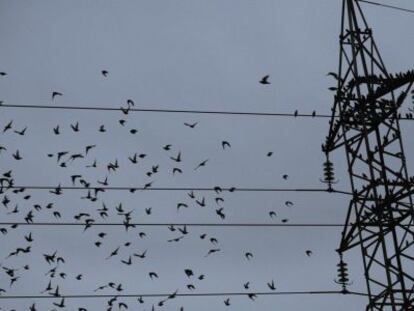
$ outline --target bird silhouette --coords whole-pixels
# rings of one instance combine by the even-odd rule
[[[98,131],[104,133],[106,132],[105,125],[100,125]]]
[[[183,208],[188,208],[188,205],[184,203],[177,203],[177,212],[178,212],[180,208],[185,207]]]
[[[272,84],[268,81],[269,79],[269,75],[267,75],[263,77],[259,82],[260,84],[267,85]]]
[[[149,276],[152,281],[154,278],[159,278],[157,274],[158,273],[153,272],[149,272]]]
[[[145,252],[139,253],[135,253],[133,254],[134,256],[142,259],[146,258],[146,256],[147,250],[143,251]]]
[[[23,159],[21,155],[19,150],[15,150],[17,151],[12,155],[15,160],[21,160]]]
[[[173,168],[172,174],[175,175],[177,173],[183,174],[182,173],[184,172],[179,168],[175,168],[177,167]]]
[[[198,122],[193,123],[192,124],[190,123],[184,123],[184,125],[190,128],[195,128],[197,126]]]
[[[225,214],[223,212],[224,208],[218,208],[220,209],[216,209],[216,213],[220,218],[224,220],[225,218]]]
[[[222,144],[222,149],[225,150],[227,146],[229,149],[231,146],[231,144],[227,141],[222,141],[221,146]]]
[[[53,131],[55,135],[59,135],[60,133],[60,128],[58,124],[57,126],[53,128]]]
[[[248,298],[254,301],[255,301],[255,300],[257,297],[257,295],[253,293],[250,293],[246,296],[248,296]]]
[[[85,155],[87,155],[89,151],[96,147],[96,145],[94,144],[92,145],[87,145],[85,148]]]
[[[60,302],[58,303],[54,302],[53,305],[57,306],[59,308],[65,308],[65,298],[62,298]]]
[[[53,100],[58,96],[63,96],[63,93],[57,91],[53,91],[52,94],[52,100]]]
[[[202,167],[206,166],[206,163],[210,160],[208,159],[207,159],[203,161],[197,165],[194,169],[195,170],[200,169],[198,168]]]
[[[32,232],[29,232],[29,234],[24,236],[25,240],[28,242],[33,242]]]
[[[203,198],[200,200],[196,200],[196,203],[201,207],[205,207],[206,205],[205,201],[205,197],[201,197]]]
[[[267,283],[267,285],[269,288],[270,289],[273,291],[277,289],[276,288],[273,280],[269,283]]]
[[[182,161],[181,158],[181,152],[179,152],[176,157],[170,157],[170,159],[176,162],[181,162]]]
[[[194,276],[194,274],[192,270],[190,269],[185,269],[184,271],[187,277],[189,278],[193,276]]]
[[[21,136],[24,136],[27,129],[27,126],[21,130],[20,131],[16,130],[13,132]]]
[[[110,254],[106,259],[106,260],[110,259],[110,258],[118,255],[118,250],[119,252],[120,247],[117,247],[115,250],[110,253]]]
[[[7,131],[12,129],[13,121],[12,119],[10,122],[9,120],[9,124],[8,122],[3,129],[3,133],[7,132]]]
[[[122,263],[126,265],[131,265],[132,263],[132,257],[130,256],[129,255],[128,260],[121,260]]]
[[[210,249],[206,255],[204,256],[206,257],[210,256],[210,255],[221,251],[221,249]]]
[[[79,122],[74,123],[76,124],[70,124],[70,126],[74,132],[79,132]]]
[[[339,76],[335,73],[334,72],[330,72],[326,75],[328,76],[332,76],[334,79],[339,80]]]

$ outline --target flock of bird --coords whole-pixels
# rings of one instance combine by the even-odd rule
[[[61,150],[44,154],[53,166],[64,169],[77,164],[85,169],[74,174],[68,174],[67,179],[55,187],[44,191],[55,197],[63,196],[68,183],[82,194],[80,198],[90,204],[88,208],[69,216],[82,228],[83,233],[87,234],[96,223],[104,222],[116,217],[122,221],[118,222],[127,232],[137,227],[134,223],[134,209],[127,209],[121,201],[113,207],[103,199],[102,195],[110,190],[112,178],[119,173],[121,165],[138,165],[150,156],[144,152],[126,155],[123,161],[117,158],[102,164],[95,152],[98,144],[89,144],[82,147],[81,151]],[[18,222],[33,224],[44,216],[57,222],[67,219],[69,210],[60,210],[54,199],[43,204],[33,200],[31,189],[19,188],[19,181],[14,178],[14,168],[5,169],[2,165],[0,181],[1,217],[5,222],[10,216],[17,223],[1,227],[0,234],[6,237],[11,231],[20,228]],[[26,282],[25,273],[32,269],[31,262],[36,243],[36,233],[31,231],[23,235],[23,242],[17,241],[16,247],[5,254],[4,248],[0,262],[0,295],[7,295],[17,282]],[[64,257],[59,250],[50,249],[40,255],[46,267],[44,273],[46,286],[36,294],[53,296],[51,309],[56,310],[69,308],[62,291],[62,282],[68,279],[82,282],[86,276],[82,270],[72,276],[64,269],[68,258]],[[202,208],[211,207],[219,222],[227,219],[224,205],[226,195],[235,192],[236,188],[225,188],[216,185],[212,192],[214,196],[211,200],[199,192],[191,190],[186,193],[187,201],[175,202],[177,214],[194,207]],[[126,241],[121,244],[105,250],[102,255],[102,260],[108,262],[117,262],[125,267],[137,265],[151,257],[151,249],[132,250],[133,243]],[[209,166],[212,158],[206,157],[194,165],[190,165],[185,162],[185,154],[172,144],[160,145],[159,151],[165,153],[170,164],[166,169],[172,177],[183,174],[190,171],[194,173]],[[113,295],[107,302],[106,310],[136,310],[136,306],[117,297],[125,290],[122,280],[114,280],[103,284],[97,284],[96,288],[91,289],[92,293]],[[171,300],[176,298],[179,293],[196,291],[198,284],[208,276],[204,273],[188,268],[182,271],[186,281],[184,285],[156,302],[152,302],[146,310],[160,310]],[[118,126],[133,135],[138,134],[138,129],[129,126],[128,116],[135,105],[134,100],[128,99],[120,109],[121,117],[117,120]],[[201,258],[210,258],[224,251],[218,237],[203,233],[197,238],[206,241],[208,246]],[[17,120],[10,120],[2,125],[1,135],[17,135],[16,138],[25,136],[30,130],[28,126],[19,124]],[[149,189],[153,187],[155,176],[161,172],[160,163],[153,163],[145,172],[146,180],[141,187],[125,189],[132,193]],[[169,225],[168,229],[171,234],[166,243],[180,243],[193,232],[185,225]],[[2,143],[0,147],[0,158],[11,156],[17,168],[21,160],[25,160],[27,153],[20,150],[12,150],[9,146]],[[82,133],[82,124],[77,121],[64,126],[57,125],[50,129],[49,135],[58,136],[67,130],[73,133]],[[109,233],[102,229],[92,241],[94,249],[102,249]],[[241,287],[246,293],[247,298],[254,301],[257,297],[248,280]],[[231,141],[223,139],[219,142],[222,152],[228,152],[232,147]],[[147,271],[147,277],[150,282],[162,278],[158,271]],[[243,250],[243,258],[248,262],[255,259],[255,254],[250,250]],[[277,286],[272,278],[262,284],[270,291],[275,291]],[[102,177],[92,181],[88,176],[90,169],[102,173]],[[182,125],[191,131],[199,126],[199,122],[186,122]],[[51,95],[52,102],[56,104],[57,98],[65,95],[61,92],[53,91]],[[97,133],[105,134],[108,130],[106,124],[98,124]],[[272,221],[278,219],[277,211],[271,210],[267,215]],[[41,310],[35,300],[27,308],[31,311]],[[23,257],[28,258],[28,263],[18,266],[14,261]],[[145,297],[136,297],[138,305],[147,306]],[[268,74],[258,82],[263,85],[270,85]],[[148,239],[147,232],[139,231],[137,239]],[[222,304],[227,307],[231,306],[231,297],[226,297]],[[146,217],[152,215],[153,211],[152,207],[146,207],[145,212]],[[85,306],[78,306],[75,310],[82,311],[93,310]],[[106,79],[110,77],[108,70],[102,70],[101,74]],[[273,157],[273,151],[264,151],[265,157]],[[303,255],[312,257],[312,250],[306,250]],[[284,203],[288,208],[295,204],[288,200]],[[283,180],[289,180],[289,174],[283,174]],[[7,76],[6,72],[0,72],[1,77]],[[290,219],[284,218],[280,222],[285,223]],[[179,310],[185,310],[183,305]]]

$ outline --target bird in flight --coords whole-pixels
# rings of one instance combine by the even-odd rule
[[[269,283],[267,283],[267,285],[269,288],[270,289],[274,291],[275,289],[276,291],[276,288],[273,280]]]
[[[57,91],[53,91],[52,94],[52,100],[53,100],[58,96],[63,96],[63,93]]]
[[[25,128],[19,131],[16,130],[13,132],[21,136],[25,136],[24,135],[27,129],[27,125]]]
[[[259,82],[260,84],[267,85],[272,84],[267,80],[269,79],[269,75],[267,75],[263,77]]]
[[[230,298],[228,298],[224,300],[224,304],[227,306],[230,306]]]
[[[293,206],[293,202],[289,201],[286,201],[285,204],[288,208],[289,207]]]
[[[3,134],[4,133],[9,130],[12,129],[13,120],[12,120],[8,123],[7,123],[3,130]]]
[[[224,151],[226,148],[226,147],[230,148],[231,146],[231,144],[227,141],[222,141],[222,147]]]
[[[181,162],[181,152],[179,152],[177,156],[178,157],[173,158],[175,157],[170,157],[170,159],[176,162]]]
[[[333,72],[329,72],[327,75],[327,76],[331,76],[335,79],[338,80],[343,80],[341,79],[340,78],[337,73]]]
[[[74,132],[79,132],[79,122],[76,122],[76,124],[70,124],[70,126]]]
[[[207,159],[197,165],[194,169],[195,170],[199,169],[201,167],[205,166],[209,160],[210,159]]]
[[[249,260],[253,258],[253,254],[250,252],[246,252],[245,255],[246,259]]]
[[[197,122],[196,122],[192,124],[188,123],[184,123],[184,125],[191,128],[195,128],[195,126],[199,123]]]

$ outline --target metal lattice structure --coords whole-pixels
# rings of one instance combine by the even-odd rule
[[[342,28],[340,36],[340,53],[338,74],[330,73],[338,80],[329,133],[322,149],[328,157],[332,151],[343,147],[345,151],[353,196],[349,208],[338,253],[342,254],[355,247],[361,247],[369,303],[366,310],[414,310],[414,212],[412,197],[413,189],[413,179],[408,176],[398,116],[398,111],[409,93],[414,82],[414,71],[393,75],[388,73],[374,40],[372,31],[357,0],[343,0],[342,15]],[[327,182],[331,186],[329,178]]]

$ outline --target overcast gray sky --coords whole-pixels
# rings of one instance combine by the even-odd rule
[[[100,0],[40,1],[0,0],[0,70],[9,74],[0,78],[0,100],[13,104],[119,107],[132,98],[138,108],[276,112],[330,113],[333,95],[327,89],[334,83],[325,74],[337,68],[340,0],[162,0],[116,1]],[[104,112],[1,108],[0,121],[1,128],[13,119],[13,130],[28,129],[23,137],[10,131],[0,136],[0,144],[8,148],[0,154],[1,174],[12,169],[16,185],[71,185],[70,175],[80,174],[94,185],[108,175],[106,165],[118,159],[120,168],[109,176],[110,186],[141,186],[153,180],[153,187],[321,188],[323,158],[320,147],[328,130],[327,119],[146,113]],[[0,265],[17,269],[29,263],[30,271],[17,270],[20,279],[10,288],[8,276],[1,270],[0,287],[7,290],[6,295],[37,295],[46,288],[49,278],[44,274],[52,267],[45,262],[42,254],[57,252],[66,259],[57,270],[67,274],[66,280],[55,277],[52,283],[64,294],[94,294],[94,289],[109,282],[122,282],[125,294],[170,293],[177,289],[182,293],[191,293],[186,284],[195,284],[194,293],[223,292],[244,292],[243,284],[250,281],[251,291],[268,291],[267,283],[273,279],[279,291],[340,290],[335,283],[337,258],[335,251],[340,239],[341,228],[211,228],[189,227],[189,234],[177,244],[166,241],[179,235],[165,227],[135,228],[126,233],[123,227],[94,227],[84,232],[82,227],[20,227],[1,236]],[[51,212],[60,211],[63,221],[72,222],[75,214],[85,212],[98,217],[96,211],[104,202],[110,210],[107,222],[123,221],[114,209],[120,202],[136,222],[197,223],[220,223],[214,193],[195,192],[198,200],[205,196],[206,208],[201,208],[183,192],[106,192],[95,202],[84,200],[85,191],[65,191],[58,197],[46,191],[30,191],[31,198],[23,201],[22,194],[7,194],[12,201],[8,209],[0,207],[2,221],[21,221],[36,203],[44,208],[35,214],[35,221],[57,221]],[[227,223],[280,223],[285,218],[290,223],[344,223],[349,197],[324,193],[245,193],[237,192],[221,194]],[[228,309],[223,302],[226,297],[178,298],[167,303],[162,310],[178,310],[181,305],[187,310],[362,310],[367,302],[362,296],[260,296],[254,302],[245,297],[230,297],[231,305]],[[382,54],[390,72],[413,68],[413,15],[363,5]],[[347,255],[353,291],[365,291],[359,248]],[[62,168],[48,155],[59,152],[84,153],[85,145],[97,145],[84,159],[76,160]],[[77,310],[81,305],[93,310],[104,310],[106,299],[66,300],[67,310]],[[335,165],[339,189],[349,188],[345,164],[339,150]],[[27,310],[34,301],[30,300],[0,300],[0,307],[6,310]],[[34,239],[31,254],[5,259],[11,251],[28,245],[23,236],[31,232]],[[409,169],[413,168],[411,125],[406,121],[403,126]],[[147,258],[128,266],[120,263],[131,254],[148,249]],[[182,153],[181,175],[171,175],[174,164],[170,157]],[[39,310],[52,310],[55,300],[36,300]],[[205,276],[205,280],[188,279],[183,272],[187,268]],[[133,166],[128,158],[137,152],[148,155]],[[118,257],[104,260],[114,249],[130,241],[130,247],[121,246]],[[109,233],[99,248],[94,245],[101,231]],[[146,299],[140,310],[149,310],[158,299]],[[146,172],[158,164],[161,171],[148,179]],[[271,85],[263,86],[257,82],[265,75],[270,75]],[[160,278],[151,282],[148,276],[149,271],[156,271]],[[177,212],[177,202],[185,202],[190,207]],[[408,8],[412,2],[400,0],[391,2]],[[210,248],[220,248],[220,252],[204,258]],[[80,132],[74,133],[69,126],[79,121]],[[11,155],[18,149],[24,159],[17,161]],[[130,299],[130,309],[138,309],[137,299]],[[222,140],[230,142],[232,147],[222,151]],[[53,135],[52,128],[59,124],[61,135]],[[99,163],[96,169],[84,168],[95,160]],[[207,159],[207,166],[194,170],[197,164]],[[52,91],[64,93],[51,102]],[[194,129],[184,126],[183,122],[198,123]],[[56,208],[49,211],[44,206],[53,201]],[[107,133],[98,133],[100,124],[105,124]],[[255,258],[246,261],[245,252],[251,252]],[[211,237],[218,238],[218,246],[208,242]],[[17,203],[20,213],[9,214]],[[269,211],[276,211],[277,218],[269,218]],[[147,238],[138,238],[140,231],[146,231]],[[127,119],[124,127],[119,125],[118,119]],[[167,144],[173,145],[168,152],[161,148]],[[106,78],[101,75],[101,69],[110,72]],[[147,207],[152,207],[151,216],[144,213]],[[84,274],[81,281],[74,280],[77,274]],[[312,257],[306,256],[305,250],[313,250]],[[129,129],[138,129],[137,135],[130,134]],[[286,200],[295,203],[292,207],[285,206]],[[198,236],[207,233],[205,241]],[[114,294],[106,289],[101,293]]]

